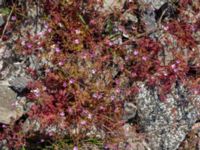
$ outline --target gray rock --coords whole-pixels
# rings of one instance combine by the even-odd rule
[[[8,81],[11,87],[16,91],[20,93],[24,90],[25,90],[28,84],[31,80],[32,79],[27,76],[23,76],[21,77],[17,77],[13,78]]]
[[[5,22],[2,15],[0,15],[0,26],[2,26]]]
[[[16,95],[17,97],[16,93],[6,86],[2,86],[1,84],[0,89],[0,96],[1,94],[0,101],[0,123],[8,124],[11,123],[12,119],[16,120],[17,119],[23,114],[23,111],[21,107],[17,105],[16,100]]]
[[[0,61],[0,72],[3,68],[3,65],[4,63],[1,59]]]
[[[133,14],[127,11],[124,13],[123,12],[123,16],[126,21],[138,22],[138,18]]]
[[[3,0],[0,0],[0,5],[3,5]]]
[[[142,3],[144,3],[149,5],[157,9],[158,9],[165,3],[169,1],[167,0],[140,0],[137,2]]]
[[[126,0],[104,0],[103,3],[103,10],[101,11],[105,12],[110,13],[108,12],[113,12],[117,10],[121,10],[123,8],[125,1]]]
[[[0,59],[2,59],[4,55],[5,49],[6,51],[6,46],[2,46],[1,44],[0,49]]]
[[[184,139],[191,127],[196,121],[198,117],[198,109],[192,105],[192,101],[189,97],[189,95],[185,88],[179,85],[174,87],[173,88],[171,93],[167,95],[167,98],[165,102],[161,102],[158,97],[157,89],[148,89],[144,83],[139,83],[140,88],[141,92],[138,95],[137,99],[137,103],[138,115],[140,119],[140,124],[149,138],[149,146],[154,150],[174,150],[178,148],[180,144]],[[196,96],[195,101],[200,101],[200,96]]]
[[[124,107],[124,117],[123,115],[124,120],[128,120],[134,118],[136,114],[137,108],[133,103],[129,102],[125,102]]]
[[[148,8],[148,10],[147,8],[143,14],[143,15],[142,19],[145,24],[145,29],[146,27],[147,32],[155,30],[157,28],[157,24],[155,18],[155,13],[153,9]]]

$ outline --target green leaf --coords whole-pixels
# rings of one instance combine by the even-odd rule
[[[78,16],[81,21],[84,25],[87,25],[85,20],[82,15],[78,14]]]
[[[0,14],[4,15],[8,15],[9,14],[11,10],[8,8],[0,8]]]
[[[22,146],[21,150],[26,150],[24,146]]]

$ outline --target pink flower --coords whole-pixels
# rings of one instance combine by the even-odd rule
[[[198,92],[196,89],[194,92],[195,95],[199,93]]]
[[[172,64],[171,67],[173,69],[175,69],[176,65],[174,64]]]
[[[86,125],[86,121],[84,120],[79,123],[82,125]]]
[[[70,79],[69,82],[71,84],[72,84],[76,81],[74,79]]]
[[[106,39],[105,42],[107,45],[112,46],[114,44],[108,39]]]
[[[65,81],[63,84],[64,89],[65,88],[67,87],[67,83]]]
[[[80,43],[79,39],[77,39],[73,42],[76,44],[80,44]]]
[[[52,70],[49,69],[46,69],[45,72],[48,73]]]
[[[116,93],[120,93],[121,90],[118,88],[116,89]]]
[[[10,105],[14,107],[15,105],[15,103],[13,103]]]
[[[168,75],[165,71],[164,74],[164,76],[167,76]]]
[[[46,33],[43,32],[40,32],[39,31],[38,36],[42,36]]]
[[[47,30],[49,27],[46,23],[44,26]]]
[[[70,108],[67,109],[69,110],[67,110],[69,114],[72,114],[73,112],[74,111]]]
[[[114,44],[111,42],[108,43],[110,47],[111,46]]]
[[[53,133],[51,132],[47,134],[50,136],[53,136]]]
[[[91,25],[95,25],[96,24],[95,20],[91,20],[90,23]]]
[[[136,77],[137,75],[138,74],[134,72],[132,73],[131,74],[132,77]]]
[[[12,21],[16,21],[17,17],[16,19],[16,16],[12,16],[11,19]]]
[[[144,56],[143,55],[142,60],[146,61],[148,59],[146,58],[148,57]]]
[[[61,66],[65,63],[62,61],[57,64],[60,66]]]
[[[106,109],[102,106],[100,106],[100,110],[104,110]]]
[[[76,146],[74,146],[73,150],[78,150],[78,147]]]
[[[139,54],[139,53],[136,49],[133,53],[135,56]]]
[[[118,79],[116,79],[115,82],[118,86],[120,84],[120,80]]]
[[[61,117],[64,117],[65,115],[64,111],[63,113],[62,111],[60,114]]]
[[[103,94],[102,93],[98,94],[98,95],[97,99],[101,99],[103,96]]]
[[[81,57],[84,59],[88,58],[86,57],[88,56],[84,53],[80,55],[82,56]]]
[[[96,93],[95,93],[91,96],[94,98],[98,98],[98,94]]]
[[[52,30],[50,27],[48,30],[49,34]]]
[[[28,48],[32,48],[32,44],[28,43],[27,46]]]
[[[111,98],[112,101],[116,98],[112,95]]]
[[[163,26],[163,28],[166,32],[169,28],[168,26]]]
[[[174,70],[173,68],[174,72],[178,72],[178,69],[175,68]]]
[[[60,48],[56,47],[55,51],[58,53],[61,51]]]
[[[103,94],[101,93],[95,93],[91,96],[96,99],[101,99],[103,96]]]

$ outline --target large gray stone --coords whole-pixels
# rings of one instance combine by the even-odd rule
[[[187,134],[192,126],[197,120],[199,115],[198,109],[191,102],[200,102],[200,96],[193,96],[193,99],[191,99],[191,96],[183,86],[178,85],[174,86],[171,93],[167,95],[165,102],[160,101],[157,90],[148,88],[144,83],[139,83],[141,93],[138,94],[137,101],[137,107],[140,124],[144,131],[148,135],[149,139],[149,146],[154,150],[174,150],[178,148],[180,144],[184,139]]]
[[[22,108],[19,106],[15,104],[17,104],[16,101],[16,96],[17,96],[15,92],[10,89],[9,87],[2,85],[0,85],[0,123],[9,124],[11,123],[12,119],[16,120],[17,119],[23,114]]]

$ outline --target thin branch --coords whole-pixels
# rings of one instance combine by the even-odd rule
[[[3,37],[5,33],[10,19],[14,9],[14,6],[13,6],[9,15],[7,18],[6,24],[5,25],[0,39],[2,40]]]

